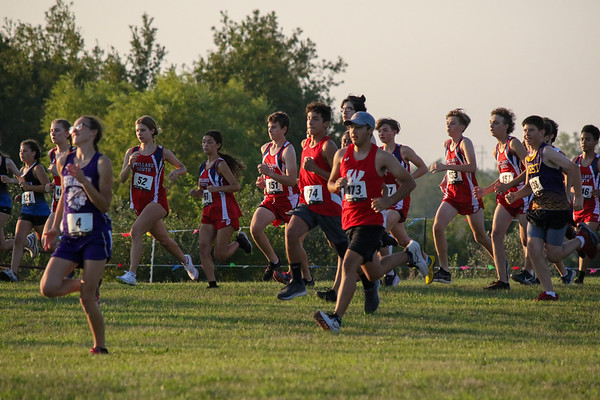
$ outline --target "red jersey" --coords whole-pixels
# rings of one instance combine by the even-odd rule
[[[61,177],[60,172],[57,176],[53,174],[54,191],[52,197],[52,206],[51,208],[52,212],[56,212],[56,209],[62,192],[61,181]],[[49,151],[49,157],[52,164],[56,165],[57,158],[56,156],[57,148],[55,147]],[[68,151],[68,155],[73,152],[76,151],[76,147],[71,146]]]
[[[225,162],[222,158],[218,158],[210,168],[206,169],[206,161],[201,164],[199,172],[199,183],[201,188],[204,189],[203,196],[203,217],[209,218],[212,221],[226,221],[237,220],[241,215],[241,211],[236,201],[233,193],[217,191],[218,192],[210,192],[205,189],[209,186],[227,186],[229,184],[223,176],[218,173],[217,167],[220,162]]]
[[[384,182],[387,188],[388,192],[388,196],[392,196],[398,189],[399,186],[394,176],[388,171],[384,176]],[[409,196],[401,200],[397,203],[388,209],[402,211],[404,217],[408,216],[407,215],[410,204],[410,196]],[[402,166],[410,173],[410,163],[402,159],[401,152],[402,144],[396,144],[393,152],[392,153],[399,161]]]
[[[592,191],[599,188],[600,171],[598,169],[598,162],[599,156],[596,154],[593,161],[587,166],[582,166],[583,155],[579,155],[575,162],[579,166],[582,182],[583,210],[574,211],[574,219],[576,223],[583,222],[600,222],[600,198],[592,196]]]
[[[300,204],[307,204],[310,210],[318,214],[326,216],[339,216],[341,213],[341,198],[336,194],[330,193],[327,187],[327,180],[315,173],[307,171],[303,168],[300,168],[299,175]],[[304,160],[308,157],[312,157],[316,165],[320,168],[330,172],[331,168],[325,159],[322,154],[323,145],[332,138],[326,135],[314,148],[309,147],[311,140],[306,140],[301,156],[301,165],[304,165]]]
[[[382,187],[384,183],[384,178],[380,175],[376,169],[375,162],[376,155],[378,148],[376,144],[371,144],[371,148],[366,158],[362,160],[356,160],[354,157],[354,144],[350,144],[345,153],[340,165],[340,177],[347,177],[348,185],[344,192],[344,196],[342,206],[342,228],[346,230],[354,226],[375,225],[383,226],[384,218],[382,214],[371,209],[371,202],[373,198],[377,198],[382,196]]]
[[[264,192],[265,196],[265,200],[291,196],[299,193],[297,185],[291,186],[284,185],[272,179],[267,176],[263,176],[265,181],[265,188]],[[272,142],[267,145],[262,157],[262,163],[267,165],[274,172],[281,175],[285,175],[287,171],[285,162],[282,156],[283,152],[290,144],[287,140],[280,150],[274,155],[270,155],[270,150],[273,144]]]
[[[447,170],[446,175],[446,186],[444,190],[444,195],[443,200],[448,202],[458,209],[461,214],[466,215],[467,210],[463,210],[463,207],[467,208],[469,214],[477,212],[479,208],[483,208],[483,204],[482,200],[478,200],[473,194],[474,187],[478,186],[475,174],[466,172],[461,172],[453,170]],[[460,145],[463,139],[462,137],[452,150],[452,141],[448,140],[445,151],[445,159],[447,165],[462,165],[466,164],[466,157],[462,152]]]
[[[155,202],[160,204],[168,211],[168,205],[165,188],[163,187],[164,167],[163,146],[157,146],[154,152],[149,155],[144,155],[140,154],[132,166],[133,177],[131,181],[130,190],[130,194],[131,208],[136,210],[138,216],[148,203]],[[136,146],[131,149],[132,152],[139,151],[140,146]]]

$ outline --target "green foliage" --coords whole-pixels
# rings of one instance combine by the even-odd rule
[[[154,19],[148,16],[145,12],[142,16],[142,26],[139,28],[135,26],[130,26],[132,37],[130,42],[131,46],[130,54],[127,56],[127,60],[130,65],[129,77],[134,86],[139,90],[147,89],[153,82],[160,71],[160,67],[166,52],[165,47],[160,45],[156,41],[157,28],[152,26]]]
[[[569,134],[565,132],[560,132],[557,136],[556,140],[554,144],[557,147],[570,159],[582,153],[580,142],[580,133],[576,132]]]

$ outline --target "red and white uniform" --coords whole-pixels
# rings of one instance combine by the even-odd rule
[[[298,205],[299,197],[299,190],[297,185],[291,186],[284,185],[267,176],[263,175],[265,182],[264,198],[260,206],[264,207],[270,210],[276,217],[272,225],[279,226],[282,222],[285,223],[289,222],[290,217],[287,213]],[[285,175],[287,171],[286,165],[282,155],[284,151],[290,144],[287,140],[280,150],[274,155],[271,154],[272,142],[267,145],[262,157],[262,163],[267,165],[274,172],[281,175]]]
[[[509,136],[504,146],[504,150],[500,150],[500,142],[496,146],[496,158],[499,174],[499,181],[504,184],[508,183],[520,175],[523,171],[523,165],[516,154],[510,151],[510,144],[512,140],[518,140],[513,137]],[[529,209],[529,196],[510,204],[506,201],[505,196],[508,193],[515,192],[522,188],[524,184],[523,182],[516,187],[511,188],[505,193],[496,193],[496,202],[504,207],[514,218],[519,214],[524,214]]]
[[[53,179],[54,189],[52,197],[52,203],[51,210],[53,213],[57,211],[56,210],[62,191],[61,182],[61,178],[60,174],[56,175],[53,174]],[[57,148],[55,147],[49,151],[49,157],[52,164],[56,165],[57,157]],[[74,152],[76,149],[76,147],[71,146],[68,151],[68,153]]]
[[[217,230],[230,225],[239,230],[239,224],[238,220],[241,215],[241,211],[233,193],[217,191],[212,193],[205,189],[209,186],[227,186],[229,184],[223,176],[218,173],[217,167],[220,162],[225,162],[222,158],[218,158],[209,169],[206,168],[206,161],[201,164],[199,172],[199,186],[204,189],[203,196],[203,206],[202,223],[214,225]]]
[[[303,168],[300,168],[299,176],[300,204],[307,204],[310,210],[318,214],[326,216],[337,216],[341,215],[341,198],[336,194],[330,193],[327,187],[327,180],[315,173],[307,171]],[[326,135],[314,148],[310,147],[310,140],[306,140],[301,156],[301,165],[304,165],[304,160],[308,157],[312,157],[316,165],[320,168],[327,171],[331,171],[331,168],[325,159],[322,154],[323,145],[332,138]]]
[[[481,199],[477,199],[473,194],[474,187],[478,185],[474,174],[470,173],[451,170],[446,170],[446,186],[444,189],[444,196],[442,201],[447,202],[455,208],[462,215],[468,215],[476,213],[481,208],[483,208],[483,203]],[[456,145],[454,149],[451,148],[453,142],[448,139],[445,152],[446,165],[462,165],[466,164],[466,158],[460,149],[460,145],[463,139],[461,139]]]
[[[349,145],[340,165],[340,177],[346,177],[349,186],[344,190],[344,196],[342,206],[342,228],[346,230],[355,226],[374,225],[382,226],[384,223],[384,217],[382,213],[374,211],[371,207],[371,202],[373,198],[377,198],[382,196],[382,187],[384,182],[384,178],[378,174],[375,165],[375,159],[378,148],[376,144],[371,144],[371,148],[366,158],[362,160],[356,160],[354,157],[354,144]]]
[[[164,169],[164,158],[162,146],[157,146],[155,151],[149,155],[144,155],[140,154],[132,166],[132,171],[133,175],[130,188],[130,196],[131,208],[136,210],[137,216],[141,213],[148,203],[154,202],[160,204],[169,213],[166,191],[163,185]],[[136,146],[131,149],[132,152],[139,151],[140,146]]]
[[[573,216],[575,222],[600,222],[600,198],[592,196],[592,191],[599,188],[600,173],[598,169],[598,164],[599,156],[597,153],[589,166],[582,166],[583,155],[578,156],[575,162],[580,168],[580,170],[582,181],[583,209],[579,211],[574,211]]]
[[[394,210],[398,211],[401,215],[401,222],[405,221],[407,217],[410,204],[410,196],[408,196],[397,203],[389,208],[390,210]],[[394,176],[388,171],[384,176],[384,182],[387,188],[388,192],[388,197],[392,195],[398,190],[399,186]],[[410,163],[406,162],[401,155],[401,144],[396,144],[393,152],[392,153],[399,161],[402,166],[410,173]]]

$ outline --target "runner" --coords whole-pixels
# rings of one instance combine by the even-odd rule
[[[112,250],[111,221],[106,213],[109,209],[112,198],[113,172],[110,159],[98,152],[97,144],[101,139],[103,130],[99,121],[93,117],[81,116],[70,130],[77,151],[61,155],[56,164],[57,169],[62,175],[62,189],[53,224],[45,233],[45,250],[50,250],[52,245],[61,233],[60,225],[62,224],[62,238],[48,263],[40,284],[41,294],[47,297],[56,297],[79,292],[81,304],[86,314],[93,337],[94,344],[89,353],[94,354],[107,354],[104,319],[99,306],[99,287],[106,263],[110,259]],[[81,279],[70,279],[66,277],[80,264],[84,266]]]
[[[240,187],[238,179],[245,166],[242,162],[229,155],[221,152],[223,140],[220,132],[212,130],[206,132],[202,140],[203,151],[207,156],[207,160],[200,165],[198,189],[190,189],[189,194],[193,197],[201,197],[203,201],[203,207],[202,224],[199,230],[199,250],[202,266],[209,284],[208,288],[217,288],[213,259],[211,255],[212,244],[215,243],[214,256],[217,261],[223,261],[229,258],[239,247],[250,255],[252,246],[245,233],[239,229],[239,218],[242,214],[233,193],[239,191]],[[230,242],[232,235],[238,230],[235,241]]]
[[[155,137],[161,132],[153,117],[146,115],[137,119],[135,125],[136,136],[140,144],[128,149],[125,155],[120,177],[122,183],[127,181],[131,172],[133,176],[131,181],[130,192],[131,208],[135,210],[137,217],[130,231],[131,240],[130,261],[130,268],[124,275],[116,277],[117,281],[129,285],[135,286],[137,282],[136,277],[138,267],[143,251],[143,235],[149,232],[158,242],[161,246],[180,261],[185,268],[190,278],[196,280],[199,274],[193,263],[190,254],[184,254],[176,242],[169,236],[163,221],[169,212],[166,191],[163,185],[165,162],[169,163],[177,168],[168,174],[168,180],[175,181],[178,177],[187,174],[186,168],[171,151],[155,144]]]
[[[3,251],[12,250],[14,243],[14,239],[6,239],[5,235],[4,228],[10,217],[12,210],[12,203],[7,184],[13,182],[18,182],[16,178],[12,178],[7,174],[10,172],[16,177],[20,176],[20,172],[12,160],[6,155],[0,152],[0,250]]]

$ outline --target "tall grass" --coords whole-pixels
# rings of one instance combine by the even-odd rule
[[[337,335],[320,330],[311,318],[316,309],[332,310],[332,303],[322,303],[313,293],[284,303],[274,298],[280,286],[273,282],[220,283],[222,288],[207,290],[204,283],[140,284],[133,288],[106,281],[102,286],[102,307],[106,322],[109,356],[93,356],[87,353],[93,342],[76,295],[57,299],[42,298],[35,281],[0,285],[0,398],[62,399],[265,398],[281,399],[344,398],[416,398],[539,399],[599,398],[598,380],[600,372],[599,326],[600,280],[591,277],[583,286],[556,286],[562,300],[555,303],[535,303],[539,288],[513,285],[511,292],[489,293],[481,289],[490,279],[456,279],[452,285],[424,285],[423,280],[403,281],[398,287],[381,289],[381,306],[375,314],[364,317],[361,284]],[[317,282],[317,287],[328,285],[332,282]]]

